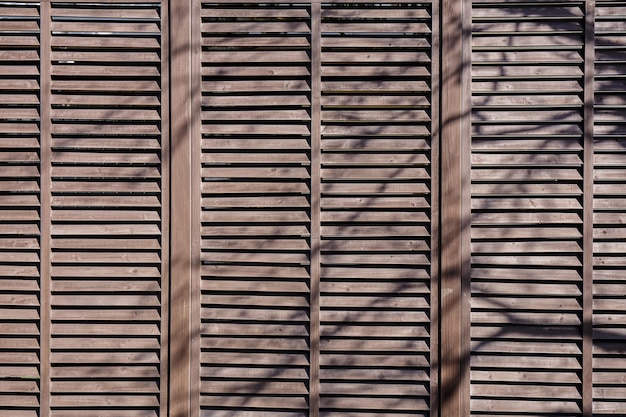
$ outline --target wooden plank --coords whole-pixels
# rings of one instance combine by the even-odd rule
[[[253,67],[232,66],[226,64],[232,64],[232,60],[225,60],[221,65],[203,66],[202,71],[203,76],[216,78],[223,77],[227,74],[232,77],[266,77],[273,76],[296,77],[304,77],[310,75],[309,70],[306,65],[296,66],[274,66],[270,64],[276,64],[276,60],[263,60],[266,56],[257,56],[257,60],[265,65],[257,64]],[[241,100],[245,97],[214,97],[211,102],[223,102],[230,98],[233,102],[237,102],[237,99]],[[307,102],[307,97],[285,96],[288,101],[292,102],[296,101]],[[259,96],[250,97],[250,103],[259,102]],[[235,38],[237,41],[234,46],[239,46],[239,38]],[[240,61],[247,62],[244,56]],[[233,57],[225,54],[226,57]],[[234,54],[231,50],[229,54]],[[273,39],[271,43],[277,40]],[[283,55],[280,56],[285,60]]]
[[[401,95],[396,91],[395,95],[391,92],[384,95],[376,94],[366,94],[366,92],[359,94],[347,94],[344,92],[340,95],[327,94],[322,96],[322,106],[349,106],[353,107],[384,106],[390,106],[410,108],[429,106],[430,100],[424,95],[407,96]]]
[[[125,7],[118,3],[116,6],[94,7],[88,7],[72,8],[60,6],[54,6],[53,15],[57,20],[65,19],[70,20],[76,20],[76,18],[96,18],[99,20],[152,20],[157,21],[160,19],[158,6],[150,7]]]
[[[579,184],[549,184],[541,183],[537,184],[527,183],[504,183],[488,184],[476,183],[472,185],[472,194],[478,196],[495,196],[500,195],[504,196],[519,195],[578,195],[582,194],[582,190]]]
[[[50,88],[51,82],[50,37],[50,15],[51,5],[47,3],[40,6],[41,17],[40,22],[42,34],[47,34],[40,37],[41,47],[40,74],[40,111],[41,120],[40,127],[41,157],[41,191],[40,224],[41,230],[40,245],[41,267],[40,292],[41,296],[40,317],[41,332],[40,337],[40,375],[41,379],[39,405],[44,413],[49,410],[51,398],[50,387],[50,371],[51,367],[50,354],[50,343],[51,327],[50,312],[51,308],[50,273],[50,256],[51,238],[50,229],[51,195],[50,187],[51,179],[51,128],[50,107],[51,93]]]
[[[89,21],[64,21],[60,19],[56,19],[51,22],[50,28],[53,32],[57,32],[61,34],[65,34],[69,33],[74,34],[97,34],[98,32],[128,34],[158,34],[160,30],[158,23],[144,22],[128,22],[122,21],[101,23],[97,21],[93,22]],[[53,52],[53,57],[55,56]]]
[[[226,167],[208,167],[202,169],[201,176],[208,178],[254,178],[258,179],[265,178],[296,179],[308,179],[310,175],[308,171],[305,167]]]
[[[473,180],[490,181],[519,181],[523,180],[530,181],[554,179],[573,180],[578,180],[582,179],[580,172],[576,169],[545,168],[539,169],[527,169],[518,167],[512,168],[490,168],[472,169],[471,175]]]
[[[556,21],[550,21],[550,19],[539,19],[535,18],[519,19],[520,21],[510,18],[502,20],[497,19],[481,21],[479,20],[472,25],[472,31],[477,33],[502,32],[514,33],[519,32],[565,32],[582,33],[583,27],[580,21],[581,19],[576,16],[570,16],[569,19],[562,18]]]
[[[78,109],[74,108],[70,109],[57,109],[51,110],[51,117],[55,119],[65,119],[74,121],[79,120],[115,120],[128,121],[135,120],[139,121],[156,120],[160,120],[160,115],[157,109]],[[103,75],[110,76],[116,75],[111,71],[102,68]],[[78,74],[83,75],[89,74],[88,72],[78,68]],[[149,75],[145,69],[141,66],[142,75]],[[124,67],[124,71],[128,71],[128,67]],[[131,76],[133,74],[130,73],[125,75]]]
[[[147,338],[127,337],[106,337],[98,336],[90,338],[78,335],[80,337],[54,337],[51,341],[51,347],[54,349],[69,349],[71,348],[101,350],[99,349],[158,349],[160,344],[158,337]],[[94,313],[87,310],[85,316],[85,320],[96,320]],[[64,315],[59,313],[69,312],[71,310],[55,310],[55,316],[63,320]],[[153,316],[150,320],[155,320]],[[113,383],[115,381],[107,381]],[[127,318],[122,320],[129,320]],[[80,381],[83,383],[87,381]]]
[[[231,33],[240,33],[244,34],[253,33],[259,33],[263,34],[272,33],[310,33],[310,28],[306,22],[296,20],[286,21],[262,21],[261,23],[252,21],[211,21],[203,22],[201,28],[202,33],[212,34]]]
[[[85,48],[92,49],[105,48],[128,49],[158,49],[160,45],[156,34],[152,37],[132,37],[132,43],[129,43],[129,38],[124,36],[103,36],[102,33],[97,36],[88,37],[72,36],[65,36],[59,33],[54,36],[51,41],[51,46],[56,47],[64,47],[70,45],[75,48]],[[102,13],[102,9],[97,10],[88,10],[91,12]],[[124,12],[133,12],[133,9],[128,9]]]
[[[495,355],[476,355],[471,358],[472,367],[483,367],[487,368],[492,367],[505,368],[538,369],[554,369],[558,370],[563,369],[580,369],[580,364],[576,357],[558,356],[549,357],[535,356],[515,356],[515,360],[512,364],[510,357]]]
[[[576,253],[582,250],[578,242],[566,241],[536,242],[522,242],[514,241],[510,242],[502,241],[496,242],[472,242],[472,253],[492,253],[496,254],[513,253],[555,253]]]
[[[426,313],[415,311],[411,312],[405,311],[397,312],[375,311],[366,312],[360,311],[345,311],[333,310],[331,311],[325,310],[321,312],[321,320],[326,323],[336,322],[347,323],[374,322],[372,323],[401,323],[405,322],[420,323],[426,323],[429,321]],[[353,354],[350,360],[356,360]],[[382,365],[385,363],[376,362]]]
[[[101,123],[55,123],[52,127],[52,133],[56,135],[122,135],[126,134],[147,135],[159,135],[160,131],[159,127],[156,123],[138,124],[119,124],[107,123],[104,121]]]
[[[118,393],[159,393],[159,388],[155,381],[65,381],[60,381],[53,381],[52,386],[52,392],[57,393],[109,393],[113,394]]]
[[[152,352],[66,352],[52,352],[51,357],[51,362],[56,365],[61,364],[76,364],[76,363],[88,365],[94,363],[114,363],[120,364],[124,363],[131,364],[159,363],[158,355]]]
[[[305,165],[309,163],[309,158],[307,154],[303,152],[299,153],[293,152],[269,153],[254,152],[256,153],[247,153],[242,150],[239,152],[215,152],[208,154],[203,154],[201,158],[202,162],[208,164],[222,164],[226,163],[237,164],[271,164],[275,165],[280,164],[301,164]],[[272,125],[263,124],[263,128],[273,129]],[[239,125],[233,125],[232,128],[235,129],[243,126]],[[249,126],[254,130],[259,131],[258,127]],[[224,129],[223,125],[220,129]],[[245,131],[249,130],[244,128]]]
[[[139,365],[135,366],[121,365],[108,365],[106,366],[73,366],[53,367],[51,371],[51,377],[56,380],[63,379],[88,379],[94,375],[98,375],[102,378],[114,378],[143,379],[156,378],[159,376],[158,371],[158,367],[153,365]],[[80,411],[84,413],[85,410]]]
[[[594,89],[595,49],[595,2],[585,2],[585,24],[584,103],[584,160],[583,185],[584,189],[583,198],[583,264],[582,313],[583,317],[582,342],[582,416],[593,416],[594,398],[593,341],[593,316],[594,232],[594,141],[594,106],[595,98]]]
[[[431,29],[427,23],[407,21],[405,22],[396,22],[392,20],[387,22],[374,19],[353,23],[349,19],[345,22],[340,21],[336,22],[332,21],[322,22],[322,32],[357,33],[372,33],[376,32],[405,34],[403,33],[430,33]]]
[[[321,243],[321,251],[344,252],[380,252],[399,251],[404,252],[409,251],[411,252],[422,251],[426,252],[430,250],[427,240],[387,240],[383,239],[377,240],[355,240],[350,239],[346,240],[323,240]]]
[[[103,106],[110,105],[118,105],[122,102],[124,106],[135,107],[146,107],[153,106],[155,107],[160,105],[158,98],[152,95],[131,95],[123,94],[120,90],[119,94],[103,94],[103,93],[84,95],[78,94],[65,94],[53,93],[51,101],[53,105],[66,105],[71,104],[76,106],[89,105],[99,105]]]
[[[574,311],[581,309],[581,305],[576,299],[570,298],[551,298],[545,297],[528,299],[508,297],[507,298],[489,297],[474,297],[471,305],[475,308],[485,308],[511,310],[540,310],[547,311],[553,309],[558,309]]]
[[[158,397],[154,395],[134,395],[130,396],[101,394],[97,395],[71,395],[55,394],[51,400],[51,406],[56,408],[65,407],[87,408],[92,407],[154,407],[158,406]]]
[[[97,195],[85,196],[80,196],[63,195],[59,196],[53,196],[52,203],[54,206],[67,208],[72,207],[94,208],[111,207],[160,207],[160,202],[158,196],[114,196],[101,196]]]
[[[306,268],[300,266],[296,266],[276,268],[272,266],[240,265],[202,265],[202,271],[203,275],[217,277],[236,277],[259,278],[266,278],[270,277],[275,278],[307,279],[309,276]]]
[[[152,307],[160,305],[158,296],[145,294],[143,295],[123,294],[118,296],[108,295],[92,295],[94,294],[80,295],[76,294],[62,295],[52,295],[51,305],[55,306],[83,306],[106,307],[128,307],[132,306],[145,307]],[[97,334],[98,329],[88,330],[89,333],[96,332]]]
[[[408,368],[423,367],[428,366],[428,362],[425,356],[421,355],[402,355],[398,354],[390,355],[384,355],[368,354],[364,355],[350,354],[336,354],[327,354],[322,356],[322,361],[321,365],[325,367],[357,367],[366,366],[374,362],[383,367]],[[392,400],[398,400],[397,397]]]
[[[347,337],[370,338],[428,338],[429,334],[425,327],[412,325],[392,325],[387,322],[387,325],[355,324],[322,324],[321,329],[321,337]],[[428,366],[424,359],[422,366]],[[363,366],[371,365],[371,361]]]
[[[158,182],[142,182],[140,181],[132,182],[110,181],[105,183],[101,182],[73,181],[55,181],[52,185],[52,192],[59,193],[109,193],[157,193],[161,190]]]
[[[293,264],[308,265],[310,264],[308,255],[299,253],[290,253],[286,254],[278,253],[269,253],[265,252],[261,253],[255,252],[238,252],[234,253],[230,252],[226,253],[222,252],[203,252],[201,255],[201,260],[203,261],[215,263],[248,263],[271,264],[277,265],[280,264]]]
[[[209,393],[213,395],[218,394],[253,394],[278,395],[283,394],[290,395],[294,395],[298,394],[303,395],[308,393],[308,387],[302,382],[266,382],[262,384],[243,384],[240,382],[208,381],[201,381],[201,393]]]
[[[472,323],[479,324],[500,324],[505,323],[515,325],[520,325],[534,323],[542,323],[549,326],[561,325],[568,326],[576,326],[581,324],[581,320],[576,313],[533,312],[513,311],[507,311],[499,312],[494,310],[490,310],[485,312],[471,312]]]
[[[357,197],[352,197],[348,196],[343,198],[337,197],[326,197],[322,199],[322,209],[334,208],[349,209],[386,209],[397,208],[408,209],[425,208],[429,207],[428,201],[424,198],[420,197],[396,197],[392,196],[386,197],[372,196],[365,199]]]
[[[338,237],[342,238],[357,237],[403,237],[410,236],[414,237],[423,236],[429,236],[428,229],[424,226],[412,225],[390,226],[392,225],[374,226],[363,226],[342,225],[338,226],[322,226],[322,234],[326,237]]]
[[[53,323],[51,332],[55,337],[64,336],[82,336],[80,337],[91,336],[97,337],[104,336],[113,336],[128,337],[137,336],[142,337],[159,335],[160,333],[158,326],[154,324],[134,323],[100,323],[97,329],[92,326],[84,326],[83,324],[63,323]],[[56,373],[64,373],[63,368],[57,367],[53,367],[51,371],[53,379]],[[83,301],[78,297],[74,297],[75,304],[71,302],[66,304],[69,306],[78,305]],[[121,369],[119,375],[120,377],[133,369],[125,370]],[[101,373],[97,371],[91,375],[98,374],[106,377],[104,369]],[[128,306],[141,306],[141,303],[129,303]],[[92,302],[83,305],[89,306],[98,304]],[[86,369],[86,376],[90,372]],[[71,369],[67,369],[66,372],[71,372]],[[53,298],[53,305],[59,305],[55,303]],[[155,368],[145,368],[149,370]]]
[[[254,51],[246,50],[242,51],[234,50],[229,50],[225,51],[219,50],[203,51],[202,60],[213,65],[220,63],[234,63],[238,62],[263,63],[270,63],[274,64],[279,63],[308,63],[310,58],[305,50]],[[281,43],[278,37],[274,41],[273,46]],[[272,72],[266,75],[279,75]],[[220,75],[224,75],[223,71]]]
[[[400,80],[396,81],[378,80],[374,81],[328,81],[322,82],[322,92],[327,93],[340,92],[344,93],[355,92],[370,92],[380,94],[386,92],[392,93],[400,91],[404,93],[413,92],[417,93],[430,91],[429,85],[424,81],[404,81]]]
[[[226,396],[222,395],[220,396],[201,396],[200,400],[200,404],[203,408],[208,407],[220,407],[239,408],[246,407],[254,410],[259,409],[298,409],[302,410],[307,409],[308,403],[306,399],[302,397],[276,396]]]
[[[508,399],[504,400],[484,399],[471,399],[472,410],[492,413],[496,412],[507,413],[513,411],[519,411],[539,413],[545,412],[556,413],[560,412],[579,413],[580,409],[576,401],[553,401],[512,400]]]
[[[202,182],[202,193],[209,194],[255,194],[260,192],[266,194],[273,194],[271,193],[281,194],[292,193],[305,194],[309,194],[309,188],[306,183],[294,182],[238,182],[216,183]]]
[[[56,94],[65,93],[78,93],[82,92],[99,93],[99,92],[108,93],[120,91],[124,93],[137,92],[149,93],[161,91],[158,81],[146,80],[90,80],[89,84],[82,81],[76,81],[56,80],[52,80],[52,89]],[[127,60],[131,57],[121,58]],[[71,57],[65,60],[72,60]],[[65,99],[60,98],[61,101]]]
[[[491,371],[472,370],[472,380],[486,382],[494,380],[504,382],[513,382],[524,381],[528,383],[536,383],[547,382],[553,384],[575,384],[580,382],[580,379],[576,372],[553,372],[537,370],[519,370]]]
[[[472,386],[471,394],[475,396],[504,397],[509,397],[515,391],[515,397],[522,398],[530,398],[543,399],[547,398],[556,399],[577,399],[581,397],[575,387],[551,386],[524,386],[489,384],[477,384]]]
[[[579,296],[582,294],[578,286],[574,283],[553,284],[532,282],[527,284],[522,283],[478,282],[471,283],[472,294],[508,295],[513,296],[517,295],[532,296],[567,296]]]
[[[324,397],[321,406],[331,408],[338,408],[360,410],[367,410],[379,407],[388,410],[392,410],[415,411],[413,410],[423,411],[430,410],[427,401],[422,398],[416,398],[410,397],[386,398],[356,397],[341,396],[337,397]]]
[[[514,154],[510,153],[473,153],[471,158],[472,164],[477,166],[484,165],[520,165],[524,166],[533,165],[552,165],[565,166],[569,165],[576,166],[580,166],[583,162],[579,156],[575,154],[567,154],[563,153],[557,154],[522,154],[518,153]]]
[[[87,168],[79,166],[53,166],[51,172],[53,177],[68,177],[73,179],[78,178],[92,178],[96,179],[109,178],[131,178],[135,179],[148,178],[160,178],[160,173],[157,167],[143,166],[119,166],[111,167],[94,165]]]
[[[53,262],[64,263],[104,263],[130,263],[134,264],[143,263],[157,263],[161,260],[157,253],[133,253],[105,252],[101,253],[83,252],[53,252],[51,255]],[[140,272],[132,269],[133,275]],[[150,274],[151,275],[155,274],[153,269]],[[150,269],[145,269],[145,271],[150,271]]]
[[[69,235],[74,235],[76,236],[83,235],[95,236],[104,235],[160,235],[161,231],[158,225],[154,224],[54,224],[51,229],[51,233],[56,236]]]
[[[339,223],[350,222],[355,223],[368,222],[401,223],[399,222],[418,223],[428,223],[430,220],[427,213],[419,211],[406,212],[386,211],[345,211],[324,211],[321,215],[324,222],[329,223],[337,222]]]
[[[51,249],[76,249],[87,250],[91,249],[118,250],[147,250],[151,249],[153,250],[161,248],[159,239],[123,238],[56,238],[52,240]]]
[[[353,34],[349,37],[339,36],[332,36],[332,34],[325,34],[320,41],[323,48],[335,47],[352,48],[408,48],[412,49],[419,48],[429,48],[431,45],[428,37],[394,37],[388,34],[365,34],[359,35]],[[428,13],[423,9],[400,9],[399,13]],[[355,13],[346,9],[345,13]],[[358,11],[363,12],[362,8]]]
[[[105,282],[92,280],[71,280],[55,279],[51,286],[51,291],[56,292],[89,293],[94,291],[104,293],[115,292],[120,294],[132,292],[156,292],[160,291],[160,286],[158,282],[154,281],[140,281],[120,280],[110,279]],[[85,275],[89,278],[93,278],[93,275]]]
[[[374,167],[378,165],[391,165],[395,166],[412,165],[427,165],[430,161],[426,155],[419,153],[363,153],[354,152],[346,153],[333,153],[322,154],[322,162],[324,166],[341,165],[370,165]],[[388,134],[388,129],[378,129],[373,127],[377,134]],[[415,130],[420,131],[415,126],[407,126],[406,134],[412,129],[415,134]],[[330,129],[322,129],[322,134],[332,134],[332,130]],[[406,129],[397,129],[403,133]],[[357,129],[350,127],[351,131]],[[369,130],[368,126],[363,130]]]
[[[326,267],[322,268],[322,277],[326,279],[339,279],[346,278],[353,279],[357,278],[381,280],[430,279],[430,276],[425,268],[391,268],[387,266],[381,267],[362,267],[353,266],[348,268],[336,267]],[[396,284],[396,288],[391,284],[380,284],[384,287],[389,286],[391,293],[400,287],[404,289],[421,288],[428,292],[426,287],[421,287],[420,283],[408,284],[404,282]],[[368,285],[360,288],[359,292],[372,292],[372,287]],[[332,288],[342,284],[330,283],[328,292],[332,292]]]

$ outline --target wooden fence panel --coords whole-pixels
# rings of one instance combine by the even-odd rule
[[[431,6],[339,3],[323,5],[297,3],[245,4],[229,3],[202,3],[202,202],[201,367],[200,401],[201,415],[316,415],[317,387],[320,391],[319,415],[428,415],[430,384],[431,175],[432,146],[431,135]]]
[[[626,415],[625,355],[626,188],[626,2],[610,0],[472,0],[368,2],[357,0],[182,0],[174,6],[158,0],[0,1],[0,416],[254,417],[437,417],[442,399],[442,417]],[[175,10],[176,35],[186,34],[169,49],[169,9]],[[170,221],[170,184],[192,201],[177,201]],[[472,27],[455,34],[439,26],[440,6],[453,28]],[[169,270],[175,275],[174,308],[170,308]],[[449,204],[444,230],[440,233],[439,209]],[[168,340],[170,314],[176,333],[186,338]],[[453,57],[439,57],[439,37]],[[169,110],[170,81],[173,101],[189,108]],[[443,289],[439,291],[439,263],[446,269]],[[170,265],[170,226],[178,231],[173,239]],[[189,73],[169,75],[169,66]],[[471,72],[471,86],[460,82]],[[472,190],[460,189],[469,177]],[[452,256],[441,263],[439,252]]]
[[[593,327],[593,415],[617,415],[626,413],[625,369],[626,310],[624,300],[626,256],[626,215],[626,159],[624,138],[626,117],[626,91],[624,80],[626,73],[626,2],[598,1],[596,5],[595,40],[595,50],[594,167],[594,222]]]
[[[377,3],[355,4],[337,2],[321,6],[321,299],[320,416],[384,416],[429,415],[430,344],[431,212],[431,87],[431,8],[429,4],[405,5]]]
[[[161,115],[163,111],[161,88],[162,26],[160,4],[55,3],[51,4],[51,232],[51,401],[51,416],[154,416],[161,415],[161,361],[163,312],[161,308],[167,289],[162,239],[167,239],[162,222],[163,201],[162,162],[162,134]]]
[[[40,158],[39,99],[39,36],[40,28],[39,7],[35,4],[16,5],[2,1],[0,8],[0,286],[0,416],[33,417],[38,415],[39,398],[40,356],[39,348],[40,284],[39,244],[40,232],[39,218],[40,208],[39,164]]]
[[[544,3],[501,3],[479,2],[472,7],[472,107],[471,200],[472,212],[471,235],[471,413],[476,416],[499,415],[579,415],[581,411],[582,334],[583,176],[583,80],[585,9],[583,2],[570,2],[551,5]]]
[[[308,415],[309,379],[310,241],[311,98],[310,75],[310,6],[285,3],[278,5],[228,3],[202,3],[202,154],[201,159],[202,227],[200,397],[200,416],[221,416],[242,415],[292,417]]]
[[[2,329],[0,389],[0,415],[15,416],[154,416],[166,414],[165,390],[167,373],[163,337],[167,330],[167,270],[167,224],[163,224],[163,212],[167,210],[166,177],[167,165],[163,163],[162,148],[168,126],[162,124],[162,114],[168,110],[161,90],[163,45],[161,4],[71,3],[11,3],[0,4],[0,132],[1,166],[0,214]]]

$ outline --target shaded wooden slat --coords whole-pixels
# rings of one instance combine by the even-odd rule
[[[53,14],[56,20],[61,19],[73,20],[76,18],[97,18],[100,20],[151,20],[158,21],[160,17],[158,13],[158,9],[154,7],[145,7],[141,8],[125,7],[120,3],[113,5],[107,5],[101,4],[97,7],[87,8],[83,7],[79,8],[70,8],[62,6],[54,7]]]
[[[428,23],[431,10],[423,4],[410,7],[377,4],[373,7],[343,7],[323,3],[321,29],[321,86],[323,94],[321,98],[321,218],[320,291],[320,415],[402,415],[406,411],[427,410],[426,399],[430,396],[418,374],[402,375],[399,370],[403,367],[428,367],[428,360],[418,352],[428,348],[422,343],[406,339],[429,336],[420,325],[429,323],[427,298],[430,263],[428,255],[430,240],[428,230],[430,205],[417,194],[430,194],[430,177],[427,172],[430,166],[429,65],[431,59]],[[387,383],[371,401],[366,393],[383,374]],[[371,379],[355,385],[355,374]],[[381,367],[369,375],[363,367]],[[418,39],[406,32],[422,32]]]
[[[160,30],[158,23],[146,22],[139,22],[121,21],[101,23],[87,20],[83,21],[63,21],[58,19],[52,19],[51,30],[58,33],[64,33],[97,34],[104,31],[108,34],[114,33],[135,34],[142,34],[149,33],[158,34]],[[98,16],[101,18],[104,16]]]

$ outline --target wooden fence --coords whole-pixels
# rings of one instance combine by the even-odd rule
[[[422,1],[291,0],[88,0],[60,1],[0,0],[0,416],[10,417],[536,417],[626,415],[626,1],[458,0]]]

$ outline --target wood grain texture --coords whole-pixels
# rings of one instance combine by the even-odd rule
[[[39,68],[38,61],[47,57],[41,55],[41,14],[45,15],[45,8],[40,9],[37,4],[1,5],[0,10],[0,65],[0,90],[0,208],[0,344],[2,351],[0,358],[0,414],[33,417],[39,414],[39,404],[47,405],[49,397],[48,383],[49,319],[42,326],[40,320],[47,319],[49,236],[48,229],[49,207],[49,171],[46,167],[50,156],[44,149],[49,140],[47,125],[40,125],[39,121],[46,113],[45,108],[50,95],[40,91],[46,86],[47,75],[45,64]]]
[[[567,5],[514,4],[481,2],[473,4],[472,49],[472,210],[471,391],[471,410],[473,415],[541,412],[548,416],[566,413],[589,413],[589,376],[592,371],[588,361],[591,338],[580,336],[590,323],[589,290],[591,251],[591,213],[593,155],[590,114],[592,69],[586,60],[590,50],[587,44],[593,18],[583,3]],[[514,389],[516,401],[508,397]]]
[[[319,213],[319,137],[319,88],[313,80],[315,55],[310,39],[314,6],[285,3],[281,6],[225,3],[202,5],[200,16],[203,36],[202,63],[202,110],[201,200],[201,320],[199,371],[203,377],[198,398],[200,415],[223,413],[265,413],[271,411],[277,415],[314,415],[318,396],[316,385],[318,332],[315,317],[319,310],[316,286],[319,279]]]
[[[167,291],[162,272],[165,265],[159,240],[164,238],[161,211],[163,176],[158,172],[164,169],[161,152],[162,138],[160,86],[162,70],[159,56],[162,52],[159,5],[140,7],[130,4],[106,5],[96,3],[74,8],[51,4],[50,45],[50,76],[47,120],[51,121],[49,132],[50,208],[50,307],[49,320],[54,320],[50,332],[50,374],[52,382],[49,405],[57,412],[89,414],[102,407],[148,415],[157,414],[166,399],[159,389],[139,394],[129,387],[132,381],[164,386],[158,374],[143,375],[141,367],[148,363],[158,372],[164,350],[158,325],[168,325],[162,318],[162,300]],[[83,388],[70,392],[56,389],[56,383],[68,377]],[[103,386],[80,383],[101,377]],[[94,43],[85,43],[82,33],[89,33]],[[133,45],[134,38],[151,40]],[[121,365],[129,369],[116,375]]]

